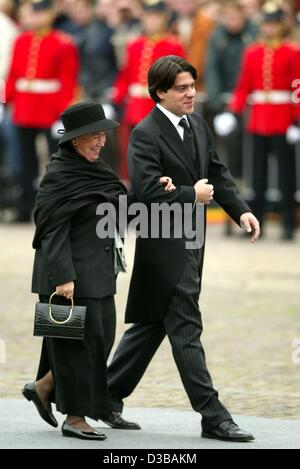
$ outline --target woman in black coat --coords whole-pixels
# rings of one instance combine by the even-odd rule
[[[58,150],[52,157],[40,186],[34,215],[36,226],[33,246],[36,250],[33,271],[32,292],[38,293],[41,302],[48,303],[50,295],[55,291],[59,295],[54,302],[61,304],[69,304],[72,297],[76,305],[83,305],[87,308],[84,340],[78,340],[44,337],[37,381],[24,386],[23,395],[34,402],[41,417],[52,426],[57,427],[57,422],[51,410],[51,402],[55,402],[57,410],[68,415],[61,429],[64,436],[101,440],[107,438],[86,423],[85,416],[96,420],[101,419],[114,428],[139,429],[137,424],[125,421],[120,414],[111,411],[108,395],[106,376],[106,363],[114,341],[116,321],[114,298],[116,287],[115,239],[97,237],[96,226],[100,218],[96,214],[96,208],[100,202],[109,202],[117,206],[119,196],[128,193],[112,169],[98,156],[106,141],[105,131],[118,126],[117,122],[106,119],[102,106],[94,103],[79,103],[68,108],[61,116],[65,129],[59,141]],[[165,188],[170,191],[170,184]]]

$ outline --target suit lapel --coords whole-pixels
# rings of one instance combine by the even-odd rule
[[[167,117],[158,109],[155,107],[151,114],[159,126],[161,132],[161,136],[170,148],[175,156],[181,161],[189,172],[193,179],[195,179],[195,167],[191,158],[187,155],[185,147],[183,142],[179,135],[177,130]]]
[[[196,119],[191,115],[187,117],[194,135],[196,148],[197,170],[198,175],[197,173],[198,178],[201,178],[201,176],[204,166],[204,161],[203,159],[205,155],[205,140],[204,135],[200,127],[198,121],[197,123]]]

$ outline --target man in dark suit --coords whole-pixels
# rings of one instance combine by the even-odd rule
[[[185,234],[180,237],[137,238],[135,258],[126,311],[126,322],[135,323],[124,334],[114,356],[108,372],[109,389],[115,410],[121,412],[123,406],[122,399],[132,393],[166,334],[170,341],[174,358],[184,386],[194,410],[202,414],[202,436],[232,441],[249,441],[255,439],[251,434],[242,430],[234,423],[230,414],[219,399],[206,366],[204,352],[200,339],[202,324],[198,302],[200,290],[204,248],[187,249],[187,238]],[[129,172],[134,192],[138,200],[150,208],[156,203],[165,202],[169,204],[178,203],[181,207],[188,203],[193,207],[195,202],[207,205],[214,198],[223,207],[230,217],[252,234],[251,241],[255,242],[259,235],[259,223],[238,193],[230,173],[217,157],[209,130],[201,116],[194,112],[196,70],[185,60],[177,56],[166,56],[159,59],[151,66],[148,76],[149,92],[157,107],[133,130],[129,145]],[[176,189],[166,193],[159,181],[160,174],[166,174],[172,178]],[[202,222],[205,228],[205,214]]]

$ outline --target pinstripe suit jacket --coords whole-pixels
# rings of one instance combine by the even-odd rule
[[[203,118],[197,113],[191,114],[188,119],[194,135],[196,150],[196,166],[186,152],[185,146],[173,124],[159,109],[155,108],[133,131],[130,139],[128,157],[129,173],[136,199],[149,205],[153,203],[166,202],[170,204],[177,202],[181,204],[188,203],[194,203],[195,195],[194,184],[200,179],[207,178],[214,187],[214,198],[238,224],[242,213],[250,211],[248,206],[239,195],[235,184],[227,168],[220,162],[216,153],[210,132]],[[125,321],[147,323],[161,321],[165,314],[172,297],[172,293],[183,271],[187,258],[185,244],[186,239],[182,236],[181,238],[163,239],[146,239],[138,238],[136,244],[135,257],[125,316]],[[176,187],[176,191],[170,193],[165,192],[158,180],[161,175],[171,176]],[[202,265],[199,266],[201,276]]]

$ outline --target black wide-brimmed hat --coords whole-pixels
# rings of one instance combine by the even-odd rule
[[[118,122],[106,118],[103,107],[99,104],[88,102],[80,102],[69,107],[60,115],[61,119],[65,129],[59,129],[58,133],[62,135],[57,144],[61,144],[74,138],[93,133],[112,129],[119,126]]]

